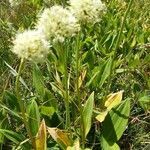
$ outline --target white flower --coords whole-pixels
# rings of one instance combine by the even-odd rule
[[[105,4],[102,3],[101,0],[69,0],[70,8],[70,9],[73,13],[78,19],[80,21],[84,23],[91,23],[93,24],[100,21],[101,19],[101,17],[106,10],[106,8]]]
[[[77,21],[77,20],[70,11],[66,9],[61,6],[52,6],[52,7],[48,9],[48,8],[44,10],[39,19],[37,23],[37,29],[43,32],[47,39],[53,39],[53,41],[57,41],[62,42],[64,41],[65,37],[71,37],[75,35],[80,29],[80,27]]]
[[[19,56],[17,57],[23,58],[37,62],[40,62],[44,60],[44,59],[47,55],[49,51],[49,44],[44,38],[40,32],[35,30],[28,30],[21,33],[17,34],[15,40],[13,42],[14,45],[12,51],[13,52]]]

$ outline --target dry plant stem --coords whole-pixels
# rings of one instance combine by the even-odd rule
[[[129,4],[123,18],[121,25],[120,31],[119,31],[115,46],[114,51],[114,53],[112,57],[112,62],[111,66],[110,75],[108,81],[108,85],[106,91],[106,95],[107,97],[110,88],[111,82],[111,76],[113,72],[113,68],[115,60],[116,54],[117,54],[117,50],[119,46],[121,39],[121,35],[122,35],[126,20],[128,14],[129,14],[132,4],[134,0],[130,0]]]
[[[70,119],[70,115],[69,100],[69,93],[68,89],[69,91],[68,86],[68,76],[67,61],[68,53],[67,52],[67,48],[65,51],[65,62],[64,60],[65,65],[64,63],[65,69],[65,100],[66,114],[66,130],[67,128],[70,132],[71,130]]]
[[[82,147],[84,150],[85,144],[85,130],[83,124],[83,118],[84,116],[82,114],[82,107],[81,102],[82,104],[80,95],[79,82],[79,72],[80,68],[79,70],[80,66],[79,57],[79,53],[80,45],[79,47],[80,38],[79,40],[80,36],[78,34],[76,46],[75,52],[76,50],[76,86],[77,100],[79,109],[80,117],[80,128],[81,128],[80,132],[82,140],[81,144],[82,142]]]
[[[32,145],[32,147],[36,150],[35,142],[33,137],[30,131],[30,130],[26,116],[24,106],[23,100],[22,102],[21,97],[19,93],[19,79],[21,74],[22,68],[23,70],[24,58],[23,60],[22,58],[20,63],[18,72],[15,83],[15,91],[18,102],[20,109],[24,124],[27,131],[27,133],[31,141]]]

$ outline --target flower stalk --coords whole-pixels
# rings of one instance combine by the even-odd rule
[[[20,65],[19,66],[18,73],[16,77],[15,86],[15,92],[17,99],[20,109],[23,121],[24,124],[27,131],[27,133],[31,141],[32,147],[36,150],[35,142],[31,132],[30,131],[30,130],[26,116],[24,105],[23,101],[21,99],[21,95],[19,93],[19,81],[21,74],[24,64],[24,59],[21,59]]]
[[[76,91],[77,101],[79,109],[80,119],[80,128],[81,128],[80,132],[81,138],[82,147],[84,150],[85,144],[85,135],[84,130],[85,132],[83,124],[83,120],[82,109],[83,111],[82,107],[81,103],[82,103],[80,94],[79,81],[80,64],[80,57],[79,59],[80,52],[80,33],[77,38],[76,47],[75,52],[76,50]]]
[[[67,128],[70,132],[71,131],[70,116],[69,100],[69,96],[68,81],[68,73],[67,64],[68,52],[66,48],[65,50],[65,58],[64,65],[65,69],[64,67],[65,74],[64,72],[65,82],[65,101],[66,115],[66,130]]]

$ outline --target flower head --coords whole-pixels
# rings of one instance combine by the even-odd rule
[[[13,42],[14,45],[12,51],[13,52],[19,56],[17,57],[23,58],[37,62],[40,62],[44,60],[44,59],[47,55],[49,51],[49,46],[48,42],[44,39],[39,31],[33,30],[28,30],[18,34],[17,33],[16,37]]]
[[[78,24],[76,19],[70,11],[65,8],[61,7],[63,6],[59,6],[55,5],[57,6],[52,6],[49,10],[48,8],[44,10],[39,19],[37,23],[37,29],[43,32],[47,39],[53,39],[53,41],[57,41],[62,42],[64,41],[65,37],[69,37],[73,36],[78,32],[80,28],[79,24]]]
[[[100,21],[101,19],[102,14],[106,11],[106,7],[105,4],[102,3],[101,0],[70,0],[69,3],[70,5],[70,9],[73,13],[78,19],[80,22],[87,23],[91,23],[93,24]]]

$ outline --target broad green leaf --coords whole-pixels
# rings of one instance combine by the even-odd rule
[[[42,106],[40,108],[42,114],[48,116],[49,117],[53,115],[55,111],[54,107]]]
[[[13,142],[17,144],[18,144],[25,139],[24,138],[22,135],[23,134],[19,134],[13,131],[4,129],[0,129],[0,133],[2,134],[7,138]]]
[[[39,68],[36,64],[34,64],[33,69],[33,84],[37,92],[40,96],[44,97],[45,89],[44,84],[44,80],[41,72]]]
[[[108,114],[105,119],[102,125],[102,134],[105,139],[109,144],[110,145],[112,145],[118,141],[122,135],[125,130],[127,125],[130,112],[130,99],[126,99],[128,100],[123,101],[120,106],[115,109],[112,109]],[[109,128],[109,133],[108,131]]]
[[[101,87],[109,76],[110,74],[111,69],[112,65],[112,58],[109,58],[107,61],[103,72],[101,78],[99,85],[99,87]]]
[[[57,128],[48,128],[48,131],[51,136],[59,145],[63,150],[66,150],[68,148],[66,147],[72,146],[73,142],[72,141],[68,135],[68,134]]]
[[[101,146],[102,150],[120,150],[120,148],[117,143],[115,143],[111,145],[109,145],[109,143],[104,139],[106,138],[101,137]]]
[[[147,95],[144,96],[139,99],[140,106],[146,111],[150,111],[150,94],[149,96]]]
[[[46,127],[44,119],[43,119],[41,123],[37,134],[36,137],[35,141],[36,145],[36,150],[47,150],[47,140]]]
[[[92,92],[92,93],[89,97],[85,104],[85,105],[83,109],[82,115],[83,119],[84,133],[85,135],[84,136],[86,137],[91,127],[92,114],[93,110],[94,98],[94,92]]]
[[[33,136],[35,136],[37,134],[39,126],[40,120],[40,115],[37,103],[36,102],[34,99],[32,99],[30,104],[29,104],[27,109],[28,117],[29,117],[28,120],[29,126]]]

